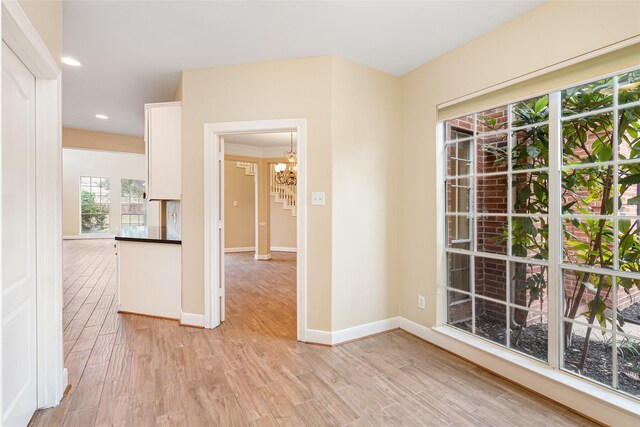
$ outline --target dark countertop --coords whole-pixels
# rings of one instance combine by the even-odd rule
[[[181,244],[181,239],[171,233],[168,233],[167,227],[162,227],[154,226],[150,227],[144,226],[124,226],[116,236],[114,240],[153,243]]]

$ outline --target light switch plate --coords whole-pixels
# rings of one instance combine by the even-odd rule
[[[320,206],[324,206],[325,204],[325,192],[312,192],[312,205]]]

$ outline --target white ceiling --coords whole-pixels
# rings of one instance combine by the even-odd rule
[[[172,101],[182,70],[259,61],[333,54],[396,75],[402,75],[428,61],[471,40],[479,35],[540,4],[543,0],[482,1],[399,1],[377,2],[360,1],[342,2],[314,1],[286,2],[254,1],[64,1],[64,54],[80,61],[84,66],[77,68],[64,65],[63,84],[63,124],[68,127],[134,135],[143,134],[143,103]],[[110,120],[97,120],[94,114],[107,114]]]

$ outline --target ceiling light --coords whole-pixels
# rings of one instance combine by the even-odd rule
[[[109,117],[103,114],[96,114],[95,116],[96,118],[105,120],[109,118]]]
[[[290,136],[290,141],[291,145],[290,150],[285,153],[284,156],[287,160],[286,164],[279,163],[275,167],[276,174],[275,175],[275,180],[277,184],[289,186],[296,186],[297,182],[297,156],[293,146],[293,134],[291,131]]]
[[[69,57],[62,57],[62,61],[64,64],[76,67],[83,65],[80,62],[73,58]]]

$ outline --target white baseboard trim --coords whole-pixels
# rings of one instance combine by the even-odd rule
[[[89,234],[85,235],[63,235],[63,240],[75,240],[96,239],[114,239],[115,235],[103,234]]]
[[[65,396],[63,396],[69,384],[69,381],[68,370],[65,366],[62,371],[62,392],[61,394],[63,398]]]
[[[305,334],[306,342],[309,343],[327,345],[332,345],[332,333],[327,331],[323,331],[310,329],[306,329]]]
[[[400,323],[400,316],[386,319],[344,329],[332,332],[332,344],[338,344],[387,331],[398,328]]]
[[[431,328],[423,326],[405,318],[400,318],[400,328],[478,365],[496,374],[509,379],[527,388],[545,396],[582,414],[607,425],[629,426],[636,425],[640,411],[640,403],[570,374],[551,367],[491,343],[447,327]]]
[[[354,340],[398,328],[400,323],[400,316],[386,319],[331,332],[308,329],[306,331],[306,341],[312,343],[327,345],[335,345]]]
[[[271,246],[271,251],[274,252],[290,252],[294,253],[297,252],[297,248],[293,247],[285,247],[275,246]]]
[[[187,326],[200,327],[204,328],[205,324],[205,316],[198,314],[186,313],[182,312],[180,319],[180,325]]]
[[[269,260],[272,258],[271,255],[272,254],[265,254],[259,255],[261,254],[255,254],[255,259],[258,260]]]
[[[253,247],[241,247],[229,248],[225,248],[225,253],[229,253],[248,252],[252,252],[256,250],[255,246]]]

